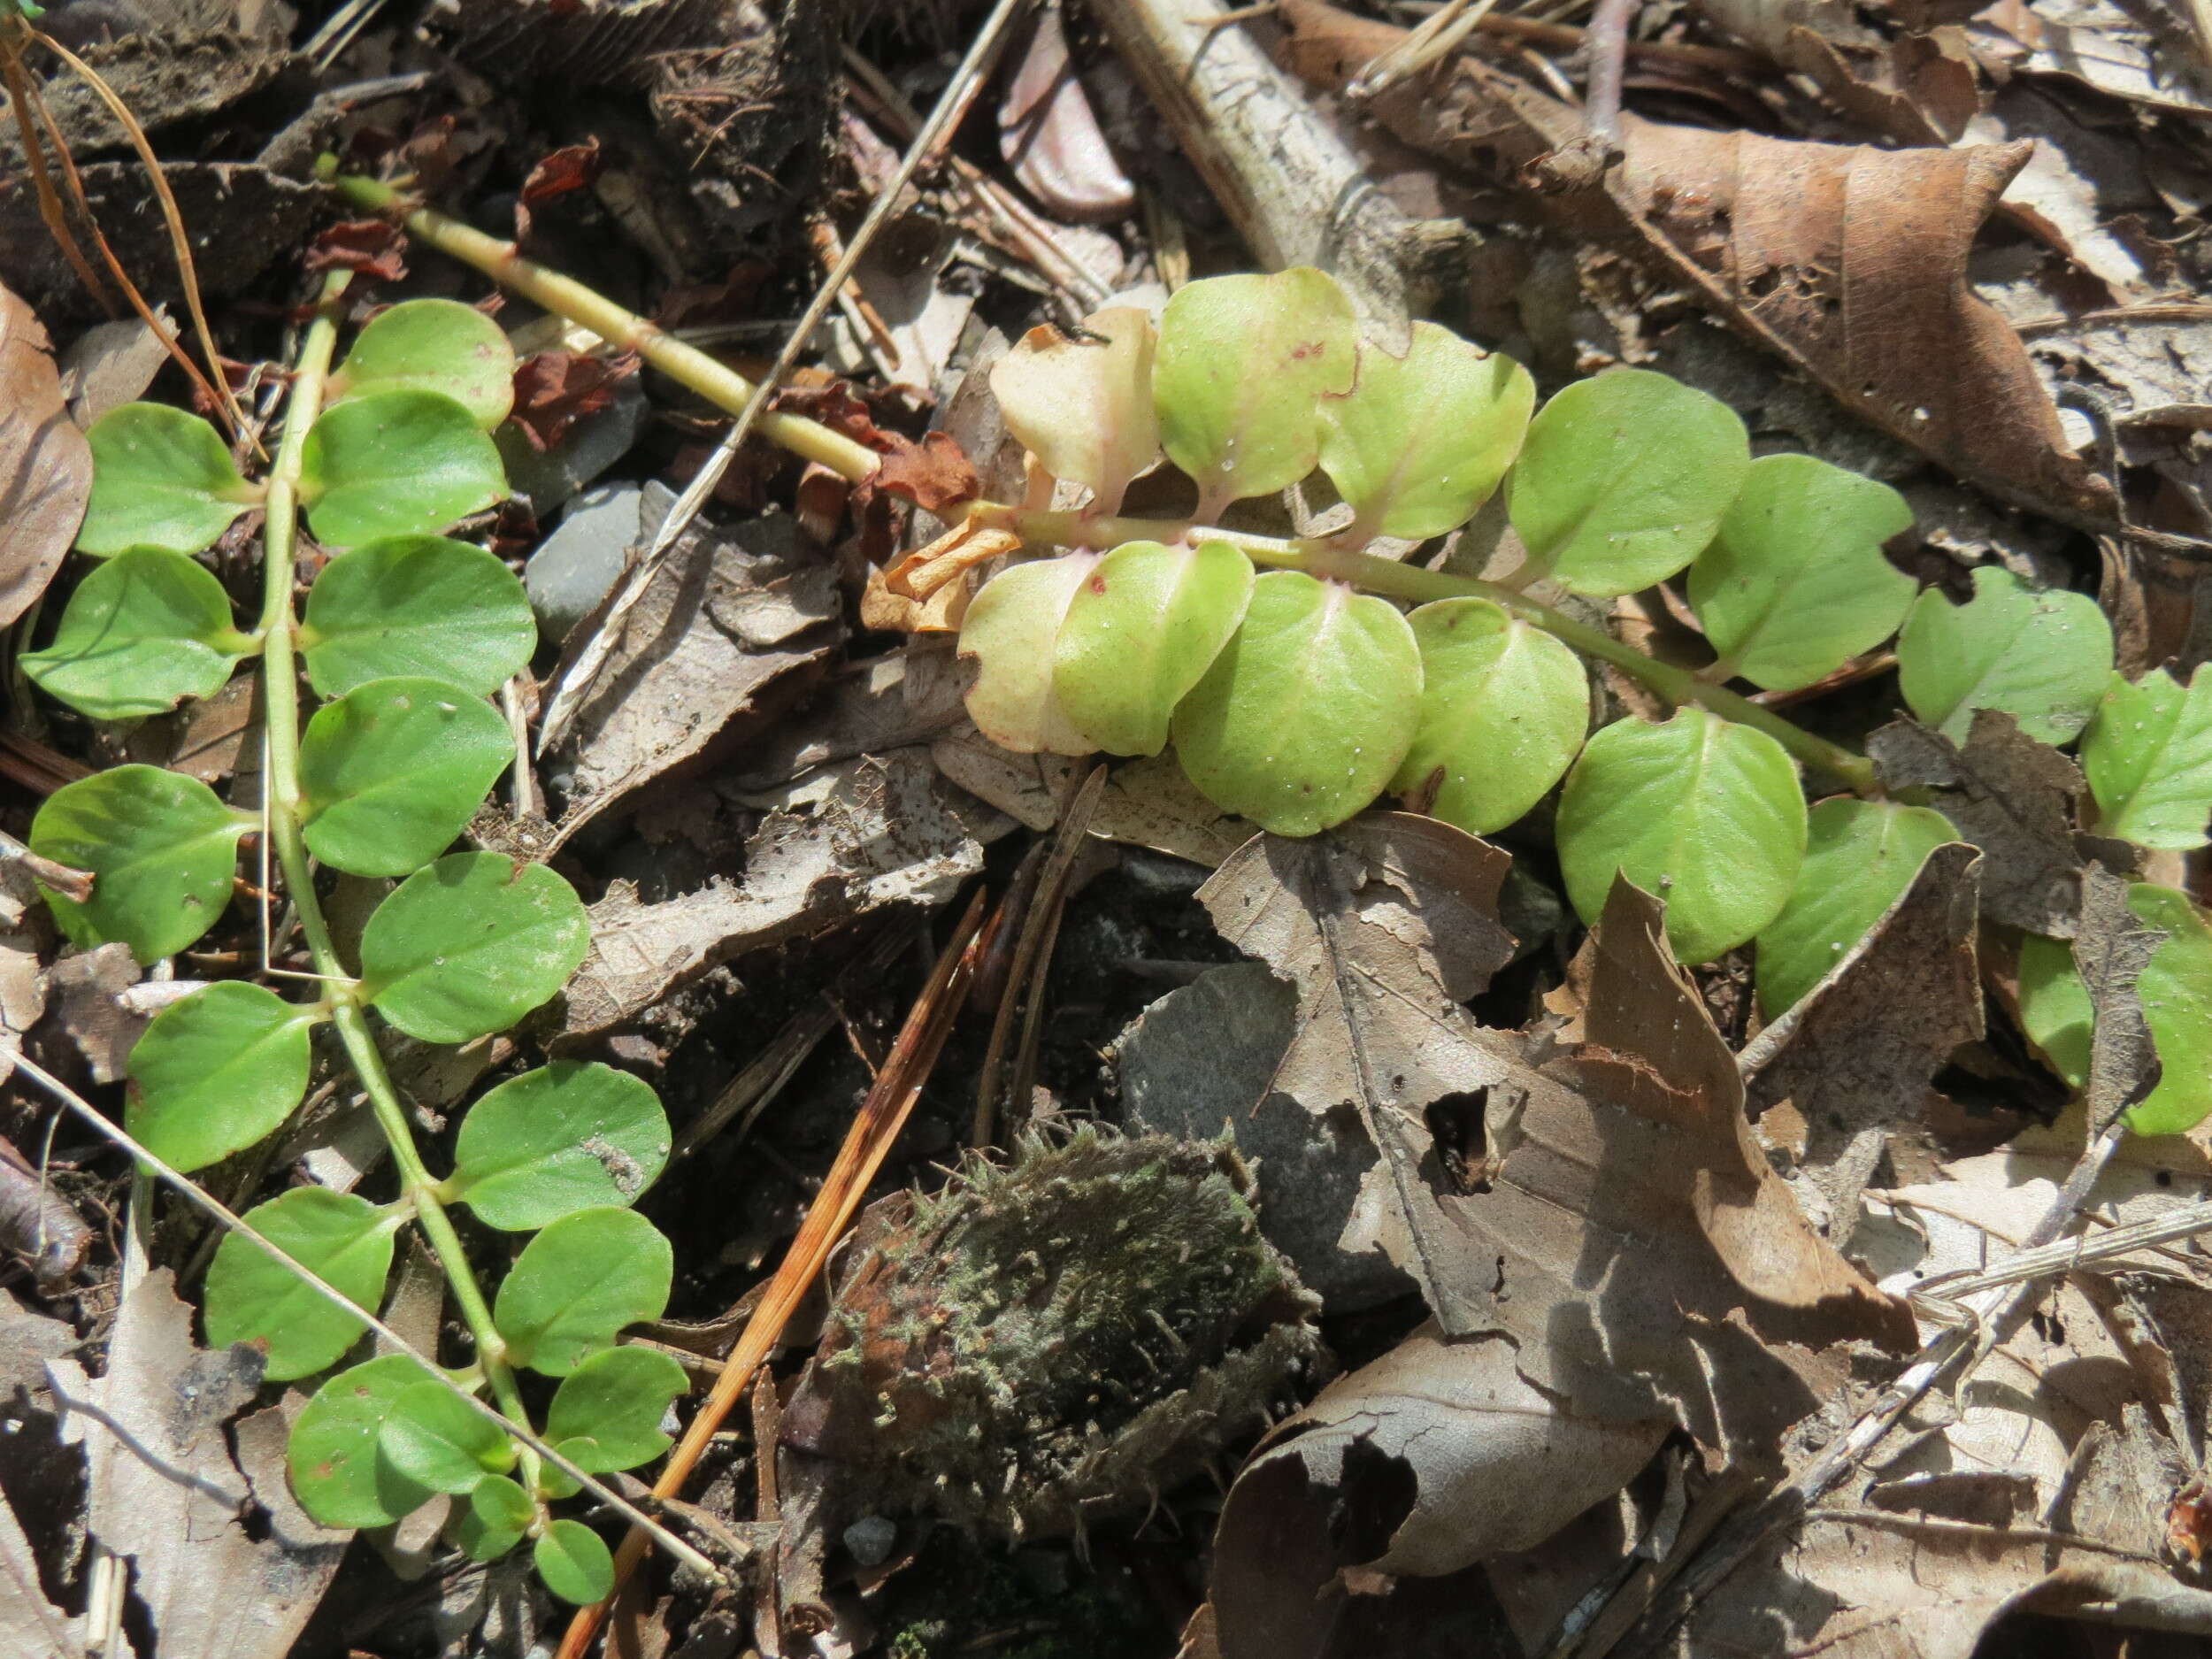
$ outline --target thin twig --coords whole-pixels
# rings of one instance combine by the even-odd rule
[[[1625,55],[1629,28],[1638,7],[1638,0],[1598,0],[1585,44],[1586,58],[1586,96],[1584,113],[1586,133],[1608,157],[1619,150],[1619,118],[1624,84]]]

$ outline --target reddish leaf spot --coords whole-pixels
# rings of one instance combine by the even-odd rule
[[[1089,580],[1088,586],[1093,593],[1102,595],[1108,592],[1108,584],[1102,574],[1093,574]]]

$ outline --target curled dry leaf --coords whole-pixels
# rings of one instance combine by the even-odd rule
[[[2154,953],[2171,934],[2139,919],[2130,903],[2130,882],[2097,863],[2084,871],[2082,908],[2071,953],[2093,1010],[2089,1071],[2082,1090],[2091,1133],[2101,1133],[2118,1115],[2147,1096],[2160,1083],[2163,1070],[2139,990],[2139,982]]]
[[[41,1291],[51,1294],[62,1290],[82,1265],[90,1245],[91,1233],[72,1204],[55,1191],[44,1174],[27,1161],[11,1141],[0,1140],[0,1248],[30,1266]]]
[[[43,590],[76,536],[90,489],[92,468],[89,447],[65,410],[60,381],[45,331],[27,304],[4,288],[0,288],[0,626],[14,622]]]
[[[557,445],[578,421],[609,406],[620,381],[637,373],[641,361],[634,351],[605,357],[551,349],[533,354],[516,367],[512,418],[534,449],[541,454]]]
[[[345,269],[379,281],[397,282],[406,276],[406,233],[396,224],[380,219],[340,221],[324,229],[305,255],[304,268],[311,273]]]
[[[1129,212],[1136,202],[1133,187],[1117,164],[1069,59],[1068,44],[1059,9],[1048,7],[1039,13],[1035,29],[999,111],[1001,152],[1022,183],[1050,213],[1076,221],[1112,219]]]

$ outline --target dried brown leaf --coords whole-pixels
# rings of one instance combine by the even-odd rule
[[[2129,904],[2129,882],[2098,863],[2084,870],[2081,914],[2071,952],[2094,1011],[2090,1065],[2083,1092],[2090,1132],[2100,1135],[2118,1115],[2147,1095],[2159,1083],[2163,1071],[2137,989],[2140,974],[2168,933],[2141,923]]]
[[[518,365],[514,376],[513,419],[535,450],[542,454],[557,444],[578,420],[608,407],[620,381],[639,373],[641,359],[633,351],[605,357],[550,349],[533,354]]]
[[[74,539],[90,492],[92,465],[89,447],[66,411],[59,377],[45,332],[28,305],[11,291],[0,287],[0,626],[14,622],[44,589]]]
[[[408,236],[399,226],[383,219],[340,221],[324,229],[305,255],[304,266],[310,273],[344,269],[379,281],[397,282],[404,278],[407,269],[404,257]]]

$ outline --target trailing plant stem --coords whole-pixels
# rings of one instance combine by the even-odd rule
[[[484,1375],[503,1412],[527,1428],[529,1422],[512,1368],[463,1245],[413,1140],[411,1127],[319,903],[303,830],[303,799],[299,782],[300,711],[293,592],[296,572],[298,489],[306,437],[319,413],[336,340],[340,303],[351,273],[330,273],[296,365],[282,436],[268,483],[265,536],[265,600],[261,623],[267,757],[265,772],[268,833],[317,972],[326,981],[333,1022],[393,1156],[402,1189],[440,1263],[474,1343]],[[524,1448],[525,1471],[534,1480],[536,1455]]]
[[[1865,757],[1819,738],[1757,703],[1655,658],[1502,585],[1407,565],[1320,542],[1256,536],[1208,526],[1202,534],[1236,544],[1259,565],[1294,569],[1413,602],[1470,595],[1491,600],[1580,651],[1606,661],[1677,704],[1694,703],[1771,736],[1797,759],[1863,795],[1878,791],[1874,767]],[[633,350],[672,378],[733,414],[743,411],[754,384],[716,359],[578,282],[522,257],[514,246],[410,201],[391,185],[350,174],[330,180],[342,196],[364,210],[398,216],[411,234],[615,345]],[[1136,540],[1178,541],[1207,519],[1164,521],[1020,509],[979,500],[941,513],[1013,530],[1029,542],[1107,549]],[[769,414],[760,419],[759,432],[792,451],[858,483],[875,472],[881,456],[819,423],[792,414]]]

